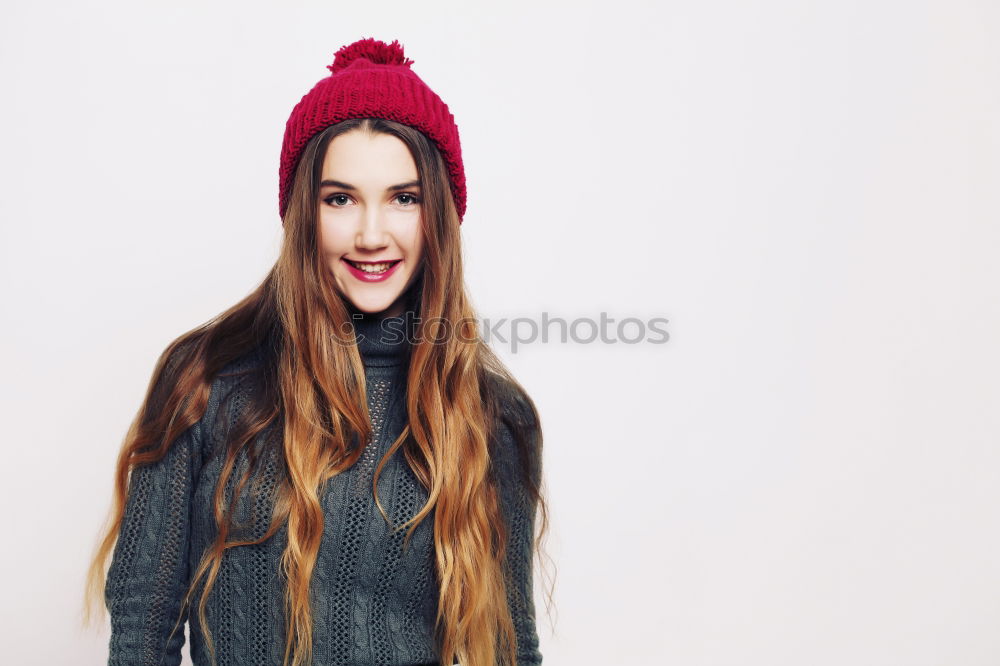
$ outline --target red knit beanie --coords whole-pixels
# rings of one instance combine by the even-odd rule
[[[368,37],[342,47],[335,54],[333,64],[327,66],[331,74],[318,82],[296,105],[287,121],[281,152],[279,175],[279,214],[284,218],[293,178],[302,150],[312,137],[331,125],[349,118],[374,117],[392,120],[417,128],[435,143],[445,162],[460,222],[464,216],[466,205],[466,185],[458,129],[447,106],[409,67],[414,61],[404,56],[402,46],[395,40],[390,44]]]

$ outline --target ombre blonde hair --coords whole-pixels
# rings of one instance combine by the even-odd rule
[[[110,521],[89,567],[84,598],[84,625],[89,624],[106,584],[107,568],[124,516],[131,470],[162,459],[178,436],[204,416],[213,379],[225,365],[255,349],[264,349],[269,381],[253,393],[239,427],[232,430],[223,444],[225,459],[213,499],[217,539],[204,552],[187,589],[174,631],[203,577],[205,585],[191,619],[198,618],[214,665],[215,651],[205,618],[205,606],[226,549],[264,542],[287,524],[288,544],[280,563],[285,579],[285,666],[312,664],[312,614],[309,591],[325,522],[319,494],[327,480],[351,467],[363,452],[350,441],[367,441],[373,432],[365,403],[365,369],[356,344],[338,343],[351,328],[349,313],[321,256],[317,235],[318,186],[325,151],[333,137],[349,131],[380,132],[399,137],[411,150],[422,185],[421,221],[424,235],[424,256],[418,296],[419,315],[406,385],[408,424],[377,466],[372,490],[380,513],[389,519],[376,494],[379,472],[398,448],[430,497],[409,523],[411,532],[433,510],[435,566],[440,586],[435,634],[441,663],[481,666],[516,665],[516,634],[508,605],[505,573],[508,536],[493,470],[494,446],[502,420],[515,436],[520,477],[532,505],[539,514],[531,552],[541,554],[549,513],[542,491],[540,418],[532,400],[479,335],[474,312],[464,286],[458,218],[442,157],[432,142],[415,128],[387,120],[366,118],[341,121],[313,137],[298,164],[288,208],[283,219],[284,239],[278,260],[261,284],[246,298],[208,322],[178,337],[160,356],[142,404],[126,436],[117,461]],[[249,451],[255,438],[273,425],[284,434],[277,442],[285,471],[273,497],[270,526],[258,540],[233,538],[233,506],[226,506],[224,489],[241,452]],[[449,322],[456,328],[443,340],[426,322]],[[252,463],[240,480],[234,498],[255,473],[259,458],[250,455]]]

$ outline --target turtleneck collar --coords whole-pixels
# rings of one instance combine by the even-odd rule
[[[392,367],[404,365],[408,361],[409,353],[415,341],[417,316],[422,296],[423,279],[411,284],[404,296],[404,313],[398,316],[388,317],[377,314],[371,314],[360,311],[348,300],[344,300],[348,315],[354,327],[357,344],[365,367]]]
[[[390,367],[405,364],[410,349],[413,343],[416,318],[416,313],[412,309],[399,316],[388,317],[356,312],[350,316],[356,335],[356,341],[365,367]]]

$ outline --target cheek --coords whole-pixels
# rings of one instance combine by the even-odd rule
[[[423,246],[423,240],[422,235],[419,230],[407,238],[406,243],[407,252],[413,257],[419,258],[422,254]]]
[[[348,243],[350,239],[346,238],[344,234],[338,231],[336,225],[324,223],[322,219],[318,225],[317,234],[317,241],[320,248],[323,253],[329,255],[336,255],[343,254],[349,251]]]

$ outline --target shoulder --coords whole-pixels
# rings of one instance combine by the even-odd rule
[[[492,404],[489,410],[493,417],[493,437],[491,443],[491,453],[497,460],[500,471],[506,475],[513,474],[537,486],[540,481],[542,445],[541,420],[535,404],[522,386],[508,378],[492,373],[487,380],[486,395]]]
[[[190,429],[203,457],[208,455],[230,424],[233,413],[246,403],[249,393],[257,383],[256,378],[262,365],[261,353],[257,349],[239,353],[234,359],[204,359],[197,351],[197,345],[191,341],[186,340],[169,347],[164,351],[154,386],[155,405],[161,404],[166,395],[178,384],[182,382],[192,387],[184,399],[191,400],[195,392],[204,391],[206,383],[208,393],[202,414]],[[193,376],[199,376],[198,380],[192,381]]]
[[[491,372],[486,375],[486,393],[492,404],[494,416],[502,423],[506,423],[510,427],[518,427],[536,429],[540,426],[538,412],[532,400],[523,387],[510,378]]]
[[[209,392],[206,407],[199,424],[204,443],[205,453],[212,451],[249,400],[250,395],[259,386],[263,363],[259,352],[255,350],[240,355],[226,362],[217,371],[208,373]]]
[[[165,418],[164,413],[170,410],[175,418],[189,408],[192,401],[204,400],[201,412],[184,432],[188,441],[205,456],[212,448],[218,437],[220,424],[225,424],[234,403],[247,402],[239,397],[248,395],[246,389],[257,383],[251,379],[261,374],[257,372],[262,366],[263,354],[260,348],[229,354],[228,358],[205,358],[202,351],[203,339],[200,335],[188,333],[174,340],[161,353],[155,366],[141,411],[141,418],[147,426]]]

